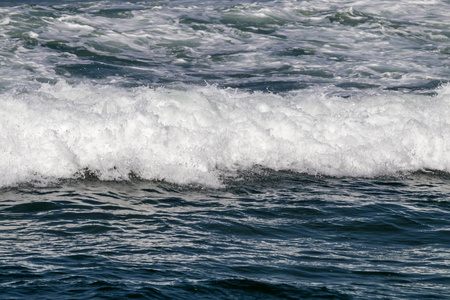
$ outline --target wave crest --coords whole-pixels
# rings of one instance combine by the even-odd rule
[[[103,180],[124,180],[133,174],[147,180],[164,180],[180,184],[198,183],[209,186],[220,186],[222,174],[248,169],[256,165],[266,168],[335,176],[375,176],[427,169],[450,171],[450,134],[448,116],[450,112],[450,86],[442,86],[434,97],[420,95],[395,93],[367,94],[346,98],[327,96],[324,90],[304,90],[281,95],[255,92],[251,93],[213,87],[148,88],[144,87],[127,89],[113,86],[85,84],[72,85],[60,81],[57,85],[44,84],[38,89],[27,91],[14,90],[0,95],[3,104],[0,111],[0,187],[43,178],[74,178],[87,169]]]

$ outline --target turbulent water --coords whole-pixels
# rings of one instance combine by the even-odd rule
[[[180,1],[0,0],[0,299],[113,299],[136,298],[161,299],[446,299],[450,298],[450,94],[450,2],[442,0],[358,1]]]

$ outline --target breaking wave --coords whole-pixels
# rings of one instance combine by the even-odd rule
[[[438,89],[435,96],[367,91],[349,98],[330,96],[324,88],[294,91],[281,95],[257,92],[250,93],[231,89],[221,89],[214,86],[183,86],[168,88],[154,88],[144,87],[128,88],[87,83],[72,85],[62,81],[56,84],[43,84],[37,88],[10,90],[1,94],[0,125],[0,186],[5,187],[27,182],[76,178],[89,171],[102,180],[127,180],[131,174],[146,180],[163,180],[179,184],[198,184],[215,187],[223,185],[221,177],[258,166],[271,169],[323,175],[368,177],[429,169],[450,172],[450,86],[443,86]]]

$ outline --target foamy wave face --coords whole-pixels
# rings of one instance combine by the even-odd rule
[[[88,84],[71,85],[61,82],[55,85],[44,84],[40,88],[28,91],[16,90],[1,94],[0,125],[0,187],[31,181],[78,177],[85,169],[94,172],[101,180],[124,180],[132,173],[147,180],[164,180],[180,184],[198,183],[209,186],[221,186],[221,175],[258,166],[274,169],[337,176],[376,176],[423,169],[450,171],[450,132],[449,127],[450,87],[442,87],[435,97],[408,94],[389,93],[348,98],[327,97],[323,91],[304,90],[283,96],[264,93],[248,93],[213,87],[184,87],[177,89],[154,89],[143,87],[129,89]]]

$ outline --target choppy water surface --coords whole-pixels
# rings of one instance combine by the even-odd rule
[[[113,299],[136,298],[161,299],[448,299],[450,283],[450,120],[450,2],[437,0],[393,1],[157,1],[24,0],[0,2],[0,299]]]
[[[441,82],[448,82],[450,27],[447,1],[370,1],[317,1],[230,1],[220,4],[215,1],[46,1],[34,6],[3,4],[0,13],[3,64],[15,70],[14,75],[8,72],[2,82],[32,79],[49,82],[63,79],[88,78],[134,86],[145,84],[158,85],[176,82],[202,84],[206,81],[223,87],[238,87],[253,90],[285,91],[319,85],[331,85],[343,88],[426,89],[434,88]]]
[[[266,299],[276,298],[295,299],[360,299],[365,298],[386,299],[444,299],[449,296],[449,194],[449,176],[417,174],[409,178],[367,180],[323,178],[285,173],[259,171],[244,181],[233,182],[226,190],[210,190],[178,187],[168,184],[135,181],[131,183],[107,183],[89,180],[42,188],[16,188],[3,191],[1,197],[1,256],[2,290],[8,297],[81,298],[147,298]]]

